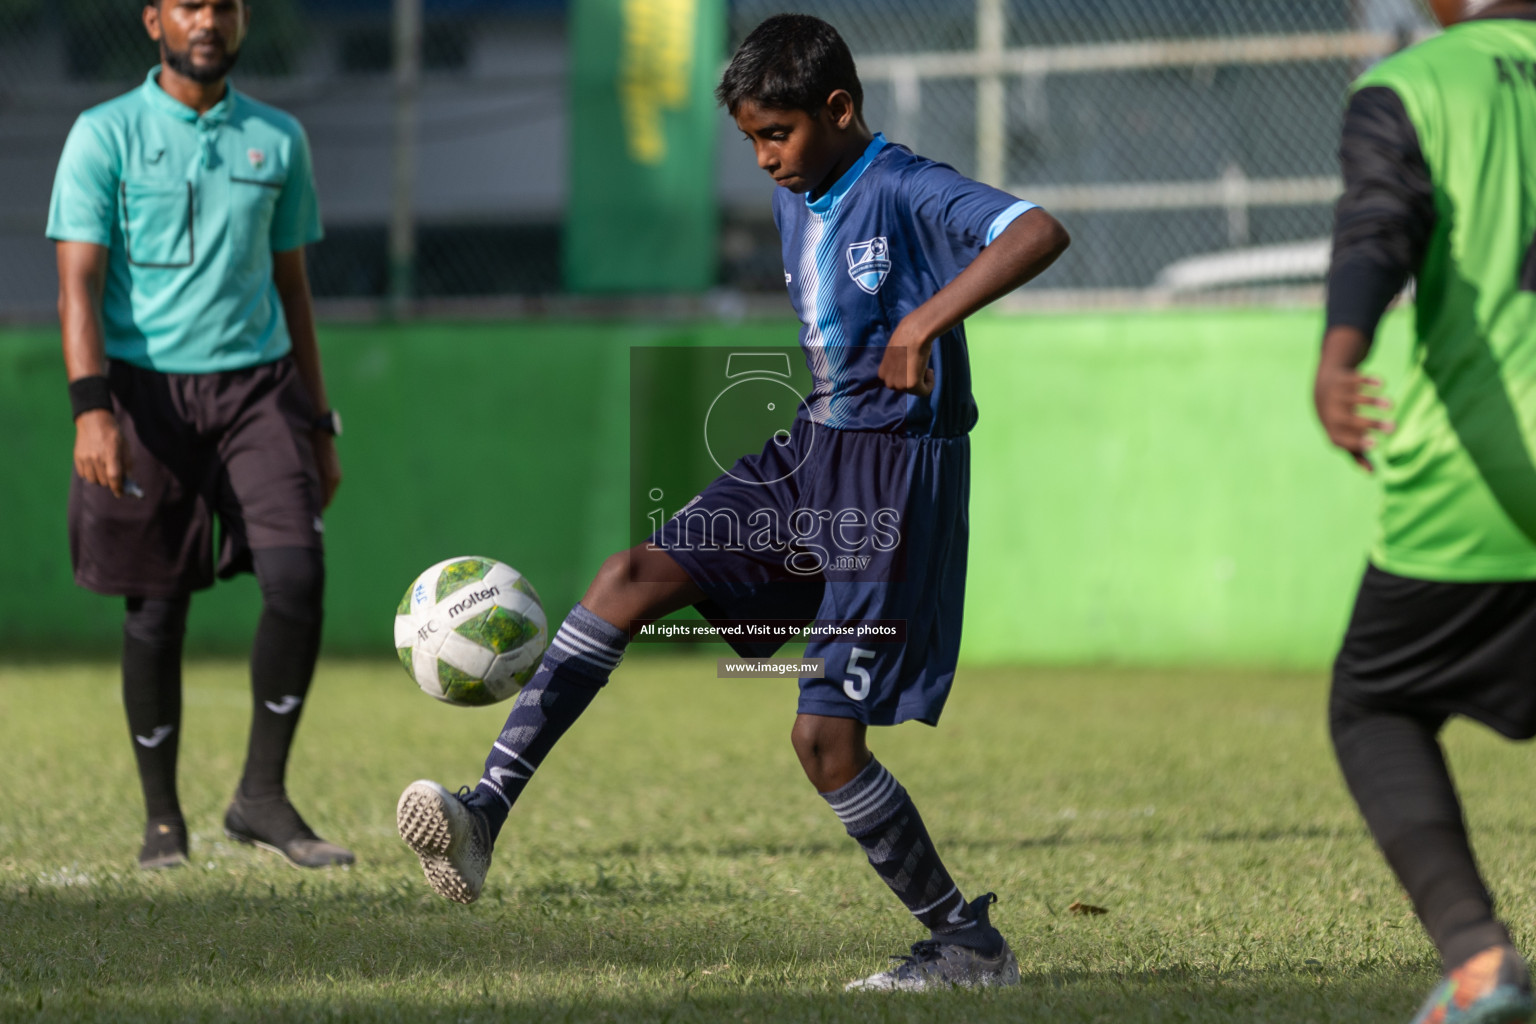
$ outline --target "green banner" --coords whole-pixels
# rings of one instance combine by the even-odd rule
[[[715,194],[715,132],[718,116],[712,94],[725,40],[723,0],[575,0],[572,6],[572,47],[570,185],[563,248],[563,274],[566,288],[575,292],[700,291],[716,283],[717,205]]]

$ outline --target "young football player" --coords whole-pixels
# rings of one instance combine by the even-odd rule
[[[781,14],[754,29],[731,60],[716,93],[755,151],[758,165],[780,185],[773,199],[789,296],[802,324],[800,340],[815,383],[792,430],[738,463],[645,543],[611,556],[555,636],[539,670],[518,697],[475,789],[454,794],[426,780],[407,787],[397,808],[400,835],[420,855],[429,884],[445,897],[467,903],[479,894],[497,833],[536,768],[605,684],[636,628],[691,604],[713,622],[767,619],[844,623],[904,621],[903,642],[872,642],[839,636],[808,642],[805,657],[825,659],[825,678],[803,678],[791,740],[805,772],[884,881],[929,934],[892,968],[850,984],[851,988],[914,990],[1018,983],[1016,958],[987,915],[992,893],[967,900],[944,865],[910,795],[868,749],[866,729],[910,720],[936,724],[952,684],[959,647],[968,538],[969,432],[976,420],[962,320],[1045,270],[1068,247],[1068,234],[1047,212],[870,133],[862,117],[862,88],[849,49],[833,27],[813,17]],[[722,515],[742,523],[765,511],[781,524],[803,515],[826,517],[855,512],[843,525],[886,515],[866,569],[805,574],[804,548],[726,549],[705,536]],[[773,649],[742,643],[737,652],[764,656]]]

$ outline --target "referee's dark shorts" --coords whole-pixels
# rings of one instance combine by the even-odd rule
[[[163,599],[177,597],[211,586],[215,580],[252,570],[251,549],[322,546],[321,487],[312,445],[313,403],[289,355],[275,361],[243,369],[196,374],[166,374],[113,360],[108,373],[116,419],[131,458],[130,477],[143,495],[115,497],[108,488],[72,476],[68,514],[69,541],[76,583],[101,594]]]

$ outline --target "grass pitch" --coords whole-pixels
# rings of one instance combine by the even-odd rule
[[[294,801],[322,834],[354,847],[354,869],[307,873],[224,839],[219,824],[242,759],[248,700],[243,665],[198,663],[187,668],[181,780],[193,841],[193,866],[152,876],[133,867],[143,822],[113,665],[0,667],[0,1020],[19,1021],[847,1021],[1395,1021],[1408,1019],[1438,970],[1434,954],[1348,803],[1326,743],[1321,676],[965,670],[939,730],[913,725],[874,734],[875,751],[915,796],[947,862],[966,893],[999,892],[994,918],[1017,950],[1025,984],[1009,991],[924,995],[842,993],[841,983],[877,969],[921,935],[799,772],[788,742],[794,682],[715,681],[710,661],[636,656],[542,768],[503,833],[484,897],[468,909],[432,896],[392,824],[396,796],[415,777],[470,783],[506,709],[460,710],[431,702],[392,664],[322,664],[291,770]],[[1528,863],[1536,841],[1526,808],[1536,771],[1522,749],[1459,723],[1447,735],[1483,866],[1521,940],[1536,920]],[[1107,908],[1101,917],[1069,913],[1075,901]]]

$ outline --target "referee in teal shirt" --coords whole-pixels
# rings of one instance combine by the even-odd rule
[[[81,114],[67,139],[56,176],[46,234],[56,242],[63,348],[76,431],[69,509],[70,550],[77,584],[127,600],[123,642],[123,696],[148,818],[138,863],[149,869],[177,866],[188,859],[188,834],[176,789],[183,642],[190,594],[237,573],[254,570],[264,600],[251,660],[253,715],[244,772],[223,821],[229,837],[276,851],[298,866],[351,864],[352,852],[317,837],[287,799],[284,769],[319,651],[324,580],[321,514],[341,479],[334,441],[341,421],[327,402],[302,248],[322,237],[307,141],[295,118],[240,94],[226,80],[247,31],[251,12],[241,0],[149,0],[143,10],[144,29],[160,48],[161,61],[139,88]]]

